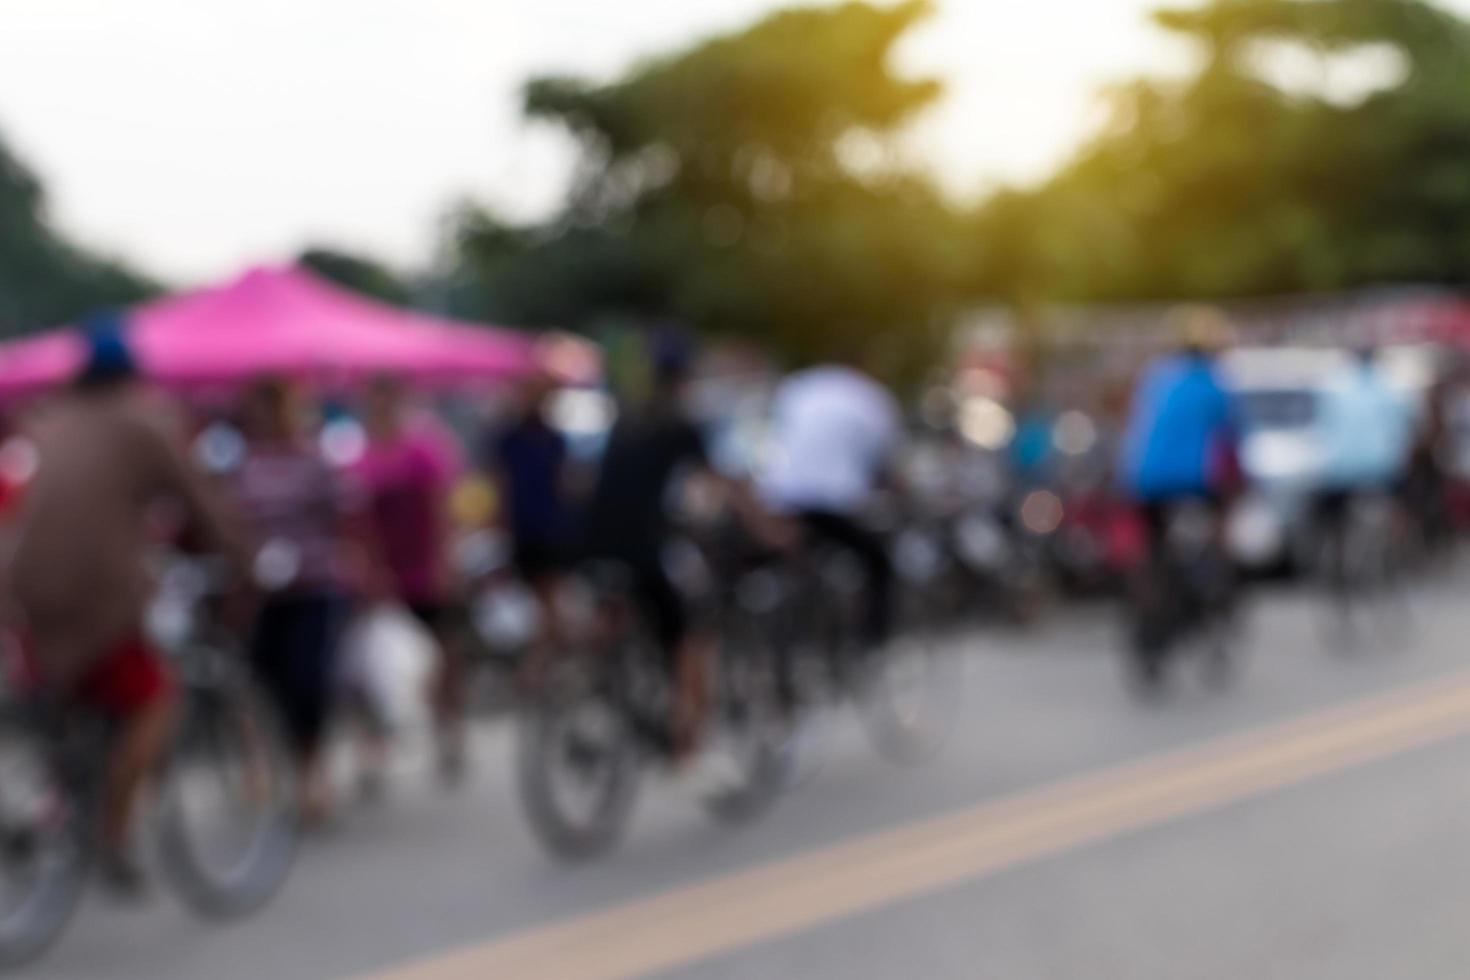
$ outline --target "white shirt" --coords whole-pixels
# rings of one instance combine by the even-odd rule
[[[772,451],[759,485],[767,505],[785,511],[809,509],[851,514],[865,504],[883,468],[897,446],[902,430],[901,414],[895,400],[881,385],[854,369],[827,365],[792,375],[777,388],[772,407]]]

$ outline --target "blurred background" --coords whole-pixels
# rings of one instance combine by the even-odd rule
[[[1456,550],[1470,505],[1470,0],[909,0],[793,4],[774,0],[255,0],[0,0],[0,513],[37,474],[33,447],[11,431],[83,363],[75,327],[123,309],[144,374],[181,397],[194,460],[222,484],[239,484],[253,410],[241,388],[271,375],[303,382],[311,440],[335,471],[371,458],[374,377],[401,374],[416,418],[430,416],[456,525],[446,538],[481,669],[462,679],[486,763],[469,799],[408,802],[366,829],[399,843],[361,864],[328,842],[284,904],[215,944],[193,931],[123,964],[108,959],[131,927],[104,913],[47,976],[354,975],[420,961],[426,977],[462,975],[445,951],[557,922],[596,916],[633,900],[777,861],[763,896],[810,877],[800,858],[837,840],[890,831],[1096,769],[1103,787],[1133,787],[1126,763],[1244,731],[1289,741],[1304,717],[1418,681],[1429,699],[1462,685],[1465,575]],[[569,456],[568,511],[584,507],[615,426],[669,367],[650,351],[674,334],[688,347],[691,414],[719,476],[758,482],[780,453],[773,399],[792,370],[854,362],[893,395],[903,487],[875,510],[906,595],[922,599],[908,633],[942,630],[975,682],[934,765],[876,780],[850,738],[825,742],[816,788],[770,816],[764,838],[695,836],[662,801],[631,848],[573,880],[529,859],[525,839],[486,834],[487,812],[509,823],[506,719],[516,675],[554,617],[515,565],[499,432],[542,413]],[[1470,952],[1445,910],[1463,906],[1457,767],[1427,755],[1397,770],[1306,792],[1241,832],[1225,811],[1159,837],[1112,838],[1195,806],[1170,802],[1123,819],[1107,845],[980,891],[976,881],[1035,855],[957,858],[954,880],[915,865],[778,904],[766,925],[632,954],[627,969],[537,959],[543,975],[840,976],[1208,976],[1456,976]],[[1228,698],[1118,698],[1111,599],[1146,607],[1133,585],[1151,533],[1119,470],[1151,373],[1180,349],[1205,350],[1230,409],[1236,482],[1219,535],[1229,578],[1264,586],[1231,646],[1251,652]],[[1405,410],[1387,517],[1355,504],[1345,532],[1323,516],[1356,433],[1335,398],[1363,364]],[[747,601],[748,571],[690,491],[677,502],[684,587],[706,606]],[[384,699],[407,728],[433,726],[420,692],[436,640],[401,625]],[[1461,732],[1463,699],[1408,704],[1421,730],[1344,729],[1365,755]],[[1211,925],[1185,921],[1169,896],[1224,880]],[[1221,775],[1221,802],[1299,780],[1261,767],[1259,779]],[[313,961],[345,918],[372,925],[359,946]],[[1304,662],[1302,650],[1371,652],[1351,666]],[[1209,582],[1179,602],[1213,625]],[[769,626],[771,600],[720,637],[737,646],[747,621]],[[1163,780],[1150,791],[1176,802],[1197,791]],[[1370,916],[1388,931],[1376,947],[1355,927]],[[901,863],[918,839],[882,838]],[[501,964],[494,942],[469,964]],[[1361,878],[1334,851],[1362,853]],[[1210,563],[1181,558],[1182,580]],[[438,849],[412,828],[440,829]]]
[[[1454,3],[1230,3],[1161,11],[1145,1],[1040,2],[1005,11],[974,4],[831,5],[786,10],[765,2],[641,3],[605,10],[564,2],[519,11],[500,4],[219,3],[185,10],[164,0],[114,5],[13,0],[0,42],[6,160],[3,330],[17,333],[63,322],[96,305],[229,276],[249,264],[300,257],[397,301],[494,322],[585,328],[613,316],[676,316],[712,333],[759,340],[782,352],[821,348],[836,330],[917,331],[992,304],[1038,313],[1050,305],[1339,293],[1384,285],[1450,286],[1460,282],[1459,75],[1466,27]]]

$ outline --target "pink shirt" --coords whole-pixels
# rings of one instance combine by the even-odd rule
[[[402,599],[410,603],[436,603],[448,598],[448,558],[447,497],[459,467],[458,453],[449,439],[429,425],[411,427],[394,439],[371,443],[354,470],[365,494],[370,518],[384,558]]]

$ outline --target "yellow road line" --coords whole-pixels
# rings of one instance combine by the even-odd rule
[[[622,980],[680,966],[938,890],[1077,847],[1175,819],[1470,732],[1470,672],[1304,717],[1242,736],[1229,737],[863,837],[565,922],[494,940],[380,975],[376,980],[471,980],[500,976],[524,980]]]

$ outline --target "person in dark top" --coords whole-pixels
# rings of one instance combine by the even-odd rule
[[[719,482],[743,522],[768,545],[784,549],[791,541],[791,531],[765,514],[747,488],[718,474],[710,465],[703,436],[681,407],[690,362],[689,351],[676,341],[664,341],[654,353],[652,393],[644,403],[626,410],[611,434],[585,518],[585,549],[588,557],[619,562],[630,570],[638,603],[655,631],[673,677],[675,695],[670,728],[675,758],[686,759],[695,751],[708,709],[708,674],[715,651],[713,637],[691,621],[685,600],[665,569],[662,556],[670,533],[669,494],[676,477],[694,470]]]
[[[535,593],[541,612],[542,630],[538,645],[527,662],[524,679],[533,685],[544,671],[548,649],[555,649],[560,642],[556,597],[561,576],[568,558],[568,510],[564,488],[568,450],[565,438],[548,421],[548,405],[556,384],[547,375],[531,379],[523,392],[523,405],[512,425],[497,435],[487,455],[499,489],[505,525],[512,541],[515,567],[523,580]]]

